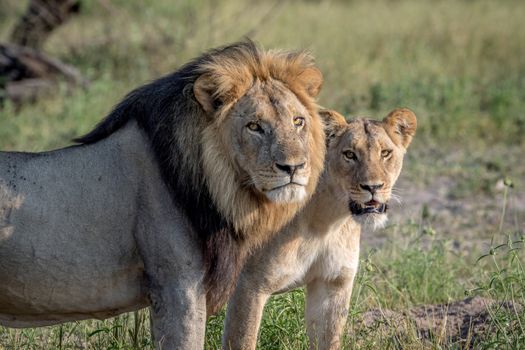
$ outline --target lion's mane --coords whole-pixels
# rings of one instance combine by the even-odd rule
[[[313,67],[313,60],[307,52],[262,51],[252,41],[244,41],[210,51],[191,61],[175,72],[137,89],[128,94],[94,130],[74,141],[85,144],[94,143],[110,135],[133,118],[149,138],[164,180],[172,195],[174,202],[186,215],[193,228],[202,240],[203,254],[207,270],[205,280],[208,290],[209,311],[214,312],[225,302],[247,252],[264,241],[291,219],[304,203],[276,204],[244,187],[217,135],[230,108],[251,86],[256,79],[263,81],[273,78],[282,82],[294,93],[314,117],[311,131],[309,148],[312,173],[307,190],[309,194],[313,193],[323,167],[324,153],[324,139],[322,126],[317,114],[317,107],[311,95],[317,94],[309,90],[321,84],[311,86],[300,77],[304,71]],[[213,118],[206,114],[194,97],[193,85],[197,78],[204,74],[212,77],[216,83],[213,94],[217,99],[217,113]]]

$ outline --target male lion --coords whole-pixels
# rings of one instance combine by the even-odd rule
[[[77,140],[81,145],[44,153],[0,153],[0,324],[12,327],[33,327],[89,318],[102,319],[150,305],[155,345],[164,349],[203,347],[206,313],[215,311],[227,297],[246,251],[262,242],[288,222],[313,193],[323,166],[325,150],[323,127],[314,102],[323,79],[309,54],[259,50],[252,42],[243,42],[210,51],[187,64],[174,73],[133,91],[91,132]]]
[[[353,282],[358,266],[361,223],[368,221],[376,227],[386,222],[387,203],[391,196],[391,190],[401,171],[403,157],[416,129],[416,117],[409,109],[398,109],[393,111],[381,122],[368,119],[355,119],[347,124],[342,116],[330,111],[320,113],[328,118],[326,167],[315,194],[299,215],[264,247],[251,256],[242,271],[236,288],[228,305],[223,345],[224,349],[255,349],[258,330],[265,302],[271,294],[284,292],[306,284],[306,313],[307,329],[311,349],[339,349],[340,335],[346,320]]]

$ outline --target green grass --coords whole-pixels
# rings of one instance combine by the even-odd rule
[[[514,234],[508,234],[506,242],[492,245],[487,253],[478,258],[478,263],[486,263],[482,274],[484,278],[478,280],[474,289],[467,290],[467,294],[480,294],[495,299],[512,301],[514,306],[509,308],[495,307],[489,309],[492,319],[490,330],[482,340],[479,345],[488,348],[496,348],[508,346],[512,348],[522,348],[525,343],[525,313],[523,309],[525,305],[525,282],[524,255],[523,251],[525,240],[523,235],[518,236]]]
[[[310,49],[316,58],[326,80],[319,102],[346,114],[382,117],[396,106],[412,107],[418,117],[418,133],[408,154],[403,176],[412,184],[431,190],[433,183],[446,178],[452,183],[444,195],[451,200],[492,200],[486,210],[503,221],[484,226],[476,221],[475,213],[464,213],[471,216],[469,227],[435,228],[431,209],[423,210],[422,218],[406,219],[380,232],[366,234],[388,237],[381,245],[363,249],[362,262],[353,296],[344,348],[448,348],[441,338],[423,344],[413,329],[401,337],[363,328],[359,320],[360,314],[372,308],[403,310],[423,303],[441,303],[463,298],[465,291],[524,305],[523,211],[500,213],[503,194],[495,189],[495,184],[510,176],[516,183],[510,194],[523,193],[525,173],[523,154],[525,143],[525,33],[523,27],[525,4],[518,0],[493,1],[365,0],[301,1],[182,1],[83,1],[83,12],[54,33],[44,47],[48,53],[76,66],[91,82],[87,89],[70,91],[63,85],[58,93],[19,108],[8,103],[0,111],[0,150],[37,151],[67,146],[72,138],[88,131],[131,89],[171,71],[208,48],[238,40],[247,34],[267,48]],[[103,321],[86,321],[45,328],[18,330],[0,328],[0,349],[80,348],[101,349],[151,348],[146,310]],[[259,341],[261,349],[302,349],[307,347],[303,317],[304,293],[300,290],[270,299],[266,309]],[[476,346],[525,348],[524,313],[493,310],[494,320],[489,332]],[[8,0],[0,2],[0,39],[6,39],[12,25],[25,6],[24,2]],[[223,318],[222,312],[208,322],[206,348],[213,349],[219,347]],[[472,241],[478,243],[471,249],[456,248]]]

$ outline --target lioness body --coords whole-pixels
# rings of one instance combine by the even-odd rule
[[[382,123],[365,119],[357,119],[347,124],[341,115],[338,122],[327,126],[329,138],[325,170],[315,194],[307,205],[286,228],[277,235],[263,248],[250,257],[241,274],[235,291],[228,304],[223,345],[224,349],[255,349],[258,330],[265,302],[271,294],[283,292],[306,285],[306,320],[311,349],[339,349],[340,336],[346,320],[353,282],[358,267],[361,221],[368,221],[375,226],[383,225],[386,218],[384,211],[390,196],[390,192],[401,170],[403,156],[415,130],[415,116],[409,110],[401,109],[392,112]],[[357,205],[360,209],[353,214],[351,208]]]
[[[286,292],[307,285],[306,316],[309,336],[316,345],[313,349],[325,349],[337,346],[341,330],[345,320],[354,277],[358,267],[359,251],[360,225],[349,218],[348,208],[334,206],[328,199],[323,205],[308,205],[300,215],[303,220],[297,220],[261,250],[251,257],[242,272],[235,290],[229,301],[223,341],[223,349],[256,349],[257,337],[264,306],[270,295]],[[330,192],[330,198],[335,194]]]
[[[210,51],[167,76],[133,91],[90,133],[77,140],[81,145],[46,153],[1,153],[0,161],[0,324],[16,327],[38,326],[94,317],[104,318],[149,305],[155,345],[163,349],[197,349],[203,347],[206,316],[219,308],[228,296],[247,252],[267,239],[289,221],[313,193],[323,166],[325,148],[321,122],[314,99],[323,79],[306,53],[263,52],[249,41]]]

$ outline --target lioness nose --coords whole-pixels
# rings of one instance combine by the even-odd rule
[[[304,161],[303,163],[294,165],[288,164],[283,164],[275,163],[276,168],[290,175],[291,177],[295,172],[296,170],[304,168],[304,167],[306,163]]]
[[[384,186],[383,182],[382,184],[376,184],[372,185],[366,184],[360,184],[360,187],[363,189],[368,191],[373,194],[379,189],[380,189]]]

